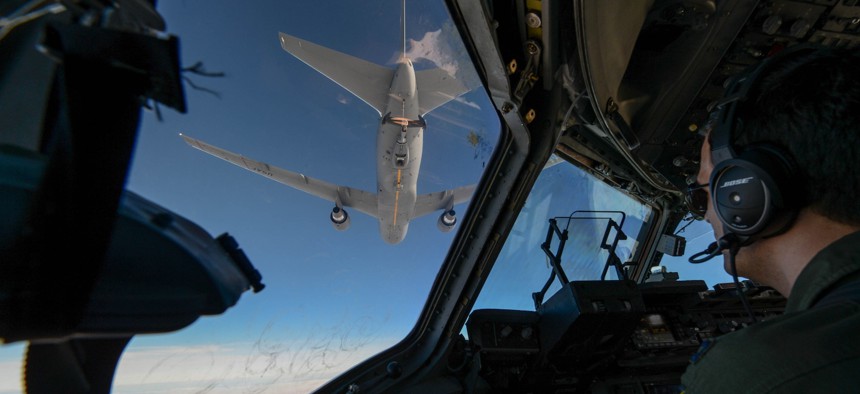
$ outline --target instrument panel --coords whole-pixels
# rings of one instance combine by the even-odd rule
[[[702,280],[689,281],[668,281],[637,284],[631,281],[573,281],[558,291],[535,311],[483,309],[473,311],[466,325],[473,357],[472,363],[482,384],[491,392],[589,392],[612,393],[681,393],[680,376],[702,342],[734,331],[753,323],[752,317],[745,312],[734,284],[720,284],[709,290]],[[770,288],[746,281],[739,290],[748,298],[757,322],[782,315],[786,299]]]

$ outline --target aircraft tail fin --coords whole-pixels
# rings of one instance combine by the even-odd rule
[[[381,117],[387,103],[389,87],[394,74],[394,70],[303,40],[280,32],[279,37],[281,45],[283,49],[353,94],[378,111]]]

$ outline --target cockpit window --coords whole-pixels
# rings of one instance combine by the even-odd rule
[[[627,263],[638,251],[639,239],[644,236],[650,225],[652,210],[649,206],[614,188],[572,164],[561,162],[544,169],[537,180],[474,305],[474,309],[498,309],[535,310],[536,298],[545,300],[561,288],[559,277],[553,274],[553,258],[560,257],[561,270],[568,280],[616,280],[626,275]],[[562,250],[560,234],[567,229],[567,239]]]
[[[121,358],[113,386],[116,392],[176,393],[181,392],[309,392],[362,361],[399,342],[412,330],[461,223],[468,214],[469,201],[494,151],[501,130],[498,117],[442,0],[405,2],[393,0],[379,2],[315,1],[214,2],[189,0],[156,2],[170,33],[179,39],[188,114],[150,103],[142,118],[127,189],[195,222],[214,237],[228,232],[262,275],[266,288],[258,294],[246,293],[221,315],[205,316],[179,332],[135,336]],[[3,348],[0,361],[3,391],[19,381],[21,346]],[[165,277],[163,281],[179,281],[183,278]]]

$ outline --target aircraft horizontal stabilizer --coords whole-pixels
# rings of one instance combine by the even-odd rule
[[[422,216],[444,209],[449,210],[455,205],[468,201],[471,197],[477,185],[474,184],[453,189],[416,196],[417,197],[413,212],[412,218],[416,218]]]
[[[359,98],[382,114],[387,104],[389,88],[394,75],[394,70],[297,38],[283,33],[279,33],[280,42],[283,49],[327,77]]]
[[[376,217],[378,212],[377,198],[375,194],[361,190],[333,184],[306,176],[302,174],[286,170],[230,152],[185,135],[180,134],[187,144],[195,148],[253,172],[312,195],[340,204],[345,207],[352,207],[361,212]]]
[[[469,91],[462,82],[456,79],[446,71],[442,69],[437,68],[415,72],[419,107],[419,113],[423,115]]]

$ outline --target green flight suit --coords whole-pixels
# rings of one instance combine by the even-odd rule
[[[860,393],[860,303],[856,299],[813,308],[813,304],[840,286],[860,279],[860,231],[840,239],[820,251],[802,271],[794,285],[783,315],[722,336],[701,347],[682,377],[687,394],[712,393]]]

